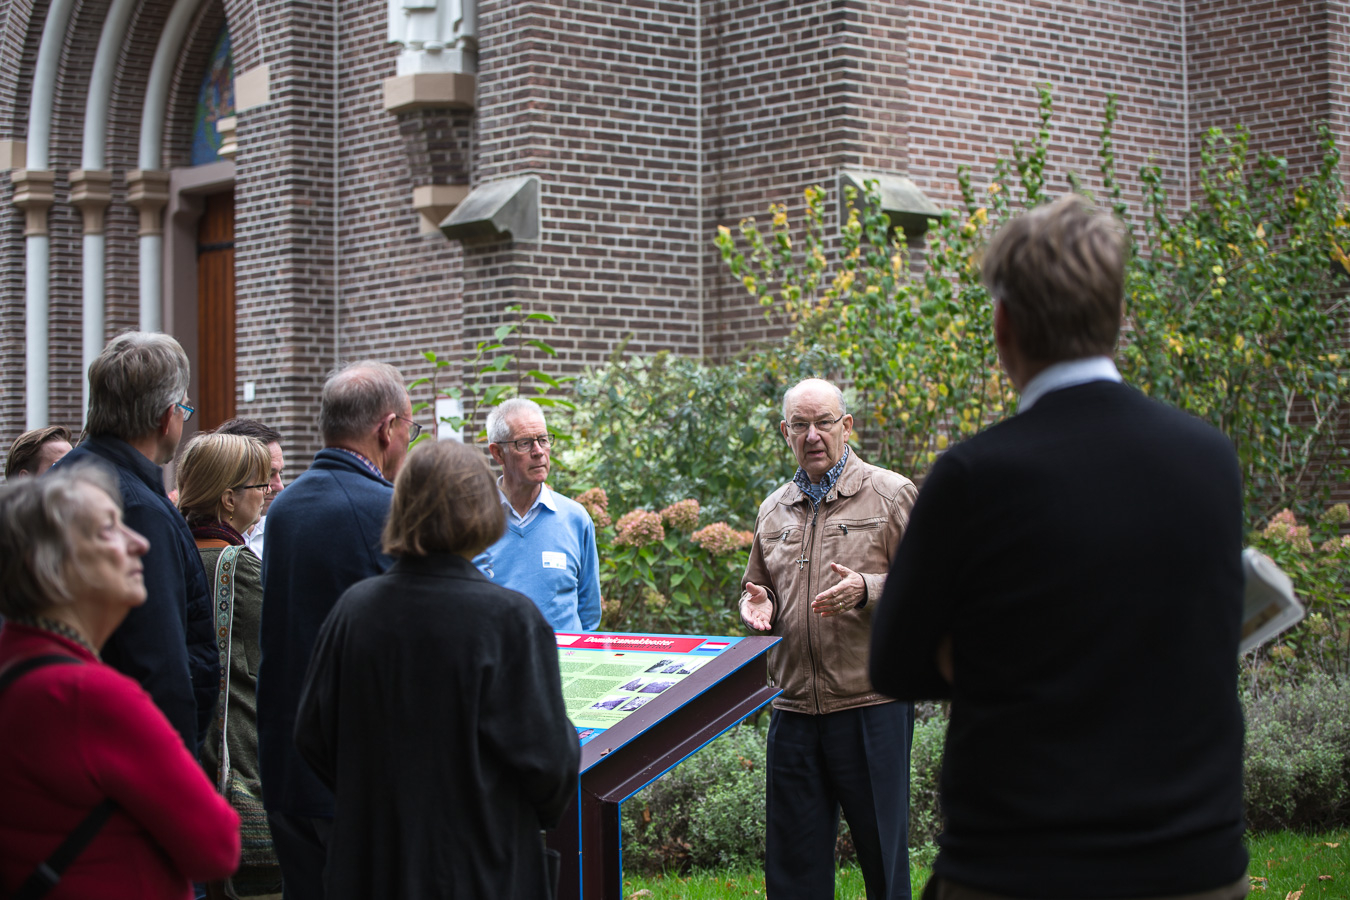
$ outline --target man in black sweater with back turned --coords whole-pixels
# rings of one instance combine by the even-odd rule
[[[1116,223],[1071,197],[1016,218],[993,238],[982,268],[992,296],[999,358],[1021,396],[1019,414],[954,447],[937,462],[922,487],[874,618],[870,672],[875,688],[900,699],[951,698],[951,715],[941,779],[945,831],[925,898],[960,900],[1011,898],[1236,898],[1248,895],[1242,814],[1242,723],[1236,680],[1242,589],[1242,497],[1238,462],[1229,441],[1207,425],[1124,386],[1111,359],[1120,327],[1125,249]]]

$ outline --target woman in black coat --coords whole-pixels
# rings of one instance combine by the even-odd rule
[[[424,445],[409,455],[397,479],[383,549],[397,560],[388,572],[358,583],[343,594],[323,626],[310,664],[300,704],[295,735],[299,752],[337,797],[325,879],[328,898],[546,898],[550,893],[540,829],[553,826],[577,789],[579,742],[564,710],[554,632],[528,597],[488,582],[470,561],[503,533],[504,517],[496,486],[480,454],[456,441]]]

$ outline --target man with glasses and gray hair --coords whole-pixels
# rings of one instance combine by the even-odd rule
[[[56,464],[55,469],[90,461],[110,469],[118,481],[126,526],[146,537],[151,546],[142,561],[147,603],[132,610],[103,648],[102,661],[140,682],[195,755],[204,740],[215,709],[219,679],[209,587],[194,540],[181,514],[167,496],[162,467],[173,459],[186,424],[194,411],[187,403],[189,360],[176,339],[162,333],[126,332],[112,339],[89,368],[88,438]]]
[[[769,897],[826,900],[834,897],[835,845],[840,809],[848,822],[870,900],[908,900],[911,894],[907,844],[909,753],[913,729],[913,703],[896,702],[873,689],[867,670],[871,626],[891,561],[907,525],[917,489],[908,478],[865,463],[847,446],[853,422],[837,385],[809,378],[785,392],[780,430],[800,466],[792,480],[775,491],[760,506],[739,608],[746,626],[781,638],[768,657],[769,681],[783,692],[774,700],[767,747],[766,887]]]
[[[552,442],[542,409],[533,401],[516,397],[502,403],[489,414],[486,425],[490,455],[503,469],[497,485],[508,525],[502,537],[474,560],[482,572],[494,582],[529,596],[556,632],[594,631],[600,624],[601,610],[598,558],[593,520],[583,506],[550,490],[545,483],[550,471]]]
[[[392,562],[380,545],[393,494],[392,483],[421,427],[412,420],[411,402],[400,372],[389,364],[369,360],[349,364],[327,378],[321,393],[319,421],[323,445],[308,470],[279,493],[270,507],[267,546],[262,565],[263,603],[257,695],[259,758],[264,804],[284,882],[285,900],[305,900],[324,897],[323,875],[335,809],[334,796],[301,758],[295,745],[295,727],[301,691],[319,629],[341,594],[356,582],[383,573]]]

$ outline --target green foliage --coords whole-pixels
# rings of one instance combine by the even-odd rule
[[[1276,640],[1252,652],[1245,661],[1253,691],[1263,691],[1270,686],[1293,682],[1312,673],[1350,676],[1350,535],[1341,535],[1341,530],[1350,520],[1350,510],[1345,503],[1327,508],[1319,518],[1303,525],[1288,508],[1273,516],[1263,530],[1249,534],[1249,544],[1272,558],[1294,581],[1297,594],[1307,611],[1305,620]]]
[[[1119,355],[1123,374],[1145,392],[1210,421],[1232,439],[1244,469],[1250,513],[1256,521],[1285,506],[1306,514],[1322,495],[1321,486],[1346,478],[1350,451],[1335,442],[1350,408],[1350,384],[1343,358],[1346,321],[1345,281],[1350,262],[1342,251],[1350,236],[1345,220],[1337,148],[1325,124],[1319,128],[1324,154],[1320,169],[1297,185],[1290,182],[1285,160],[1261,153],[1252,158],[1247,131],[1240,126],[1232,137],[1211,129],[1202,151],[1202,198],[1179,218],[1171,217],[1159,167],[1144,167],[1145,207],[1136,250],[1127,273],[1127,314],[1130,330]]]
[[[942,830],[942,819],[939,799],[939,778],[948,722],[945,706],[931,703],[921,703],[916,705],[916,719],[911,750],[910,781],[909,834],[911,860],[930,866],[937,853],[936,839]]]
[[[752,533],[733,529],[724,522],[716,522],[699,529],[700,503],[692,498],[680,500],[657,513],[643,509],[631,510],[614,522],[610,514],[606,490],[594,487],[575,498],[589,511],[596,526],[597,549],[601,567],[602,629],[614,631],[724,635],[738,635],[744,632],[733,606],[747,562]]]
[[[1140,224],[1133,225],[1117,179],[1112,135],[1117,105],[1112,97],[1105,109],[1099,154],[1105,193],[1134,238],[1127,267],[1126,325],[1117,359],[1125,378],[1151,395],[1211,421],[1233,440],[1245,471],[1249,513],[1254,523],[1284,505],[1306,513],[1324,494],[1325,486],[1350,476],[1350,449],[1335,442],[1350,413],[1350,381],[1344,362],[1347,311],[1342,280],[1350,270],[1349,238],[1335,146],[1325,126],[1320,132],[1325,152],[1320,170],[1294,185],[1283,160],[1263,154],[1250,161],[1247,134],[1212,132],[1201,157],[1202,199],[1178,217],[1169,207],[1158,165],[1140,171],[1146,193]],[[802,226],[791,225],[785,205],[773,204],[767,233],[751,218],[740,223],[744,252],[728,228],[719,228],[715,243],[731,272],[790,333],[776,359],[793,358],[852,387],[857,400],[854,415],[880,465],[920,478],[948,442],[971,434],[1012,412],[1015,398],[996,360],[990,297],[979,281],[978,254],[991,233],[1015,214],[1014,206],[1029,208],[1052,199],[1045,190],[1053,108],[1048,86],[1039,89],[1040,127],[1032,139],[997,161],[986,189],[976,191],[967,168],[958,170],[962,207],[946,212],[927,238],[926,266],[919,274],[909,267],[906,246],[884,215],[875,183],[861,196],[845,194],[851,210],[836,239],[825,238],[823,189],[807,188]]]
[[[1350,820],[1350,708],[1350,678],[1313,674],[1296,683],[1245,697],[1247,731],[1244,773],[1246,817],[1250,828],[1259,829],[1343,826]]]
[[[573,386],[574,409],[562,422],[572,441],[558,455],[560,467],[558,482],[569,493],[603,487],[615,509],[660,509],[687,497],[698,497],[709,520],[724,520],[738,528],[752,527],[758,502],[794,472],[791,456],[778,433],[779,405],[785,385],[758,366],[743,364],[712,365],[663,351],[650,357],[626,356],[621,347],[603,368],[586,372]]]
[[[732,868],[762,862],[764,855],[766,730],[747,723],[732,729],[625,803],[621,811],[625,869],[631,871],[686,871],[690,868]]]
[[[526,385],[532,386],[536,393],[529,398],[541,406],[571,408],[572,402],[546,396],[548,390],[562,388],[572,378],[553,376],[537,368],[525,369],[522,357],[523,348],[530,347],[550,357],[556,356],[555,348],[540,339],[527,337],[529,322],[555,323],[553,315],[538,312],[526,313],[520,305],[512,305],[503,310],[503,321],[495,327],[492,339],[477,342],[473,355],[461,364],[426,350],[422,355],[433,368],[432,374],[414,381],[407,386],[410,393],[424,385],[430,385],[433,400],[416,402],[413,406],[413,415],[427,408],[434,408],[436,398],[445,397],[461,401],[462,415],[438,417],[434,432],[419,437],[418,441],[439,436],[439,429],[443,423],[457,434],[462,433],[464,426],[476,421],[479,413],[519,394]],[[468,373],[461,388],[453,384],[442,386],[445,370],[457,365]]]
[[[746,722],[714,741],[624,804],[622,812],[625,871],[630,872],[685,872],[697,868],[740,869],[762,864],[764,856],[765,791],[764,770],[768,717],[757,726]],[[936,838],[941,829],[937,800],[938,773],[947,724],[945,711],[935,704],[919,704],[910,766],[911,796],[909,835],[912,865],[929,867],[936,853]],[[846,823],[841,817],[837,856],[844,861],[853,859],[853,851]]]

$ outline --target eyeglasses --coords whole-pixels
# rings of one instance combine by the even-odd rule
[[[396,415],[395,418],[406,422],[410,425],[409,432],[409,439],[410,443],[418,438],[423,429],[422,425],[416,422],[411,419]]]
[[[180,402],[175,404],[180,409],[183,411],[182,421],[185,423],[190,420],[196,410],[193,408],[183,403]]]
[[[270,483],[258,484],[246,485],[231,489],[240,492],[250,489],[261,489],[265,495],[271,493],[271,488]]]
[[[842,414],[833,420],[827,419],[811,422],[793,422],[788,424],[788,428],[793,435],[805,435],[813,425],[818,433],[828,433],[847,414]]]
[[[540,449],[548,451],[555,439],[554,435],[548,434],[538,436],[513,440],[508,440],[501,443],[512,445],[519,452],[529,452],[534,444],[538,443]]]

